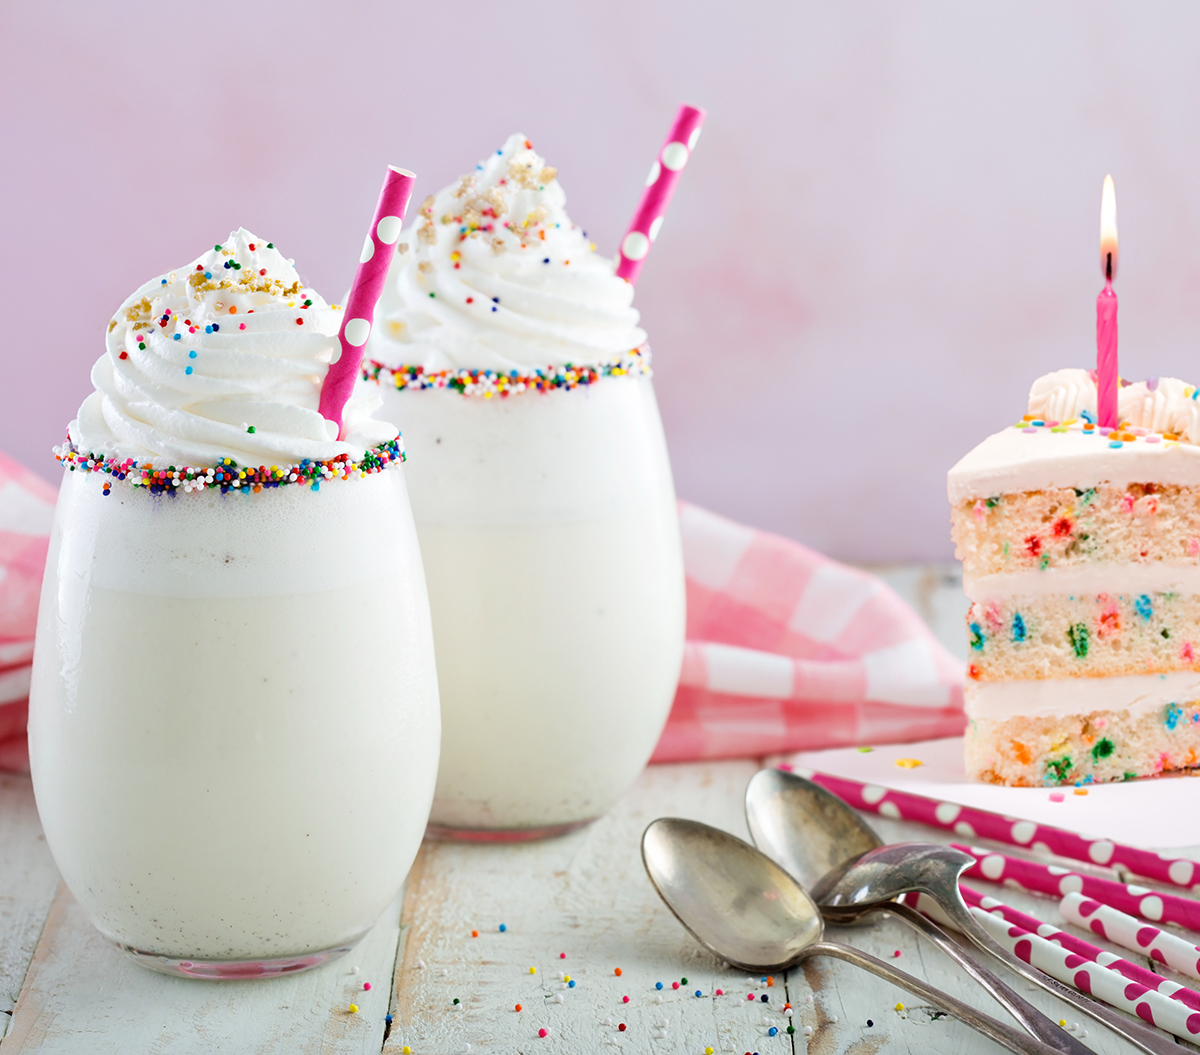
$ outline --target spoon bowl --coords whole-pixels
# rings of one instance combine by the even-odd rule
[[[1067,1055],[1088,1055],[1087,1047],[1061,1029],[1032,1004],[971,957],[939,928],[911,907],[894,900],[910,890],[925,893],[938,903],[954,928],[980,951],[1117,1033],[1149,1055],[1166,1055],[1177,1050],[1172,1039],[1061,983],[1014,956],[993,939],[974,918],[959,892],[959,876],[975,859],[946,845],[926,843],[884,844],[850,806],[815,783],[796,774],[777,770],[762,770],[751,779],[746,792],[747,819],[755,841],[794,876],[803,876],[826,921],[842,925],[859,921],[869,913],[886,911],[926,936],[960,964],[1033,1035]]]
[[[865,906],[893,900],[903,894],[914,891],[926,893],[940,900],[950,891],[957,892],[960,877],[975,861],[970,855],[945,845],[913,842],[878,846],[856,857],[842,862],[814,885],[812,897],[831,913],[858,914]]]
[[[829,956],[843,960],[902,987],[1020,1055],[1060,1055],[1057,1049],[999,1022],[917,978],[854,948],[822,940],[823,924],[820,909],[792,877],[766,855],[732,835],[695,821],[667,817],[650,823],[642,838],[643,862],[651,882],[674,915],[702,945],[734,966],[751,971],[781,971],[811,956]]]
[[[750,845],[726,832],[691,821],[665,817],[649,825],[642,840],[643,863],[654,887],[673,913],[701,944],[731,964],[747,970],[781,969],[795,962],[804,949],[823,938],[823,922],[819,908],[794,879]]]
[[[867,852],[883,845],[882,840],[860,816],[843,801],[821,786],[789,772],[769,767],[756,773],[747,786],[745,797],[746,817],[754,844],[814,894],[818,883],[831,872]]]

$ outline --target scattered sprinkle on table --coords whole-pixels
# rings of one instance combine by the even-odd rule
[[[861,746],[856,749],[859,753],[869,753],[874,749],[869,746]]]
[[[363,982],[363,990],[368,991],[372,988],[371,983],[367,982]]]
[[[528,972],[531,976],[532,975],[536,973],[536,967],[531,966]]]
[[[522,1004],[518,1003],[514,1005],[514,1009],[517,1013],[522,1011]]]
[[[561,959],[566,959],[566,953],[564,952],[560,952],[559,957]]]
[[[506,932],[507,928],[506,924],[502,923],[499,926],[499,932],[503,933]]]
[[[614,969],[614,974],[617,976],[621,976],[623,972],[622,973],[622,968],[618,967]]]
[[[893,954],[894,959],[895,958],[899,958],[901,955],[901,950],[897,949],[896,949]]]
[[[1060,803],[1064,801],[1064,794],[1061,792],[1051,792],[1048,797],[1051,802]]]
[[[903,768],[914,769],[923,765],[923,761],[912,758],[903,758],[895,760],[895,765]]]
[[[1089,794],[1088,789],[1084,788],[1075,788],[1073,793],[1078,796],[1085,796]]]
[[[350,1014],[356,1014],[359,1009],[357,1004],[351,1003],[348,1009]]]
[[[689,980],[685,977],[681,977],[680,981],[682,985],[687,985]]]
[[[628,995],[624,995],[622,998],[622,1002],[624,1003],[628,1003],[630,1001],[630,997]]]
[[[899,1012],[904,1010],[904,1005],[899,1002],[895,1004],[894,1009]]]
[[[402,1055],[411,1055],[412,1050],[410,1046],[406,1045],[401,1048]]]
[[[627,1027],[625,1023],[618,1023],[618,1031],[626,1031]]]
[[[777,1027],[771,1026],[768,1031],[768,1036],[776,1036],[778,1032]]]
[[[548,1030],[544,1028],[540,1028],[538,1032],[538,1036],[542,1038],[546,1037],[548,1034]]]
[[[477,930],[471,930],[471,936],[476,939],[479,935],[479,931]]]
[[[662,990],[663,988],[663,983],[660,981],[655,983],[655,986],[656,990]]]

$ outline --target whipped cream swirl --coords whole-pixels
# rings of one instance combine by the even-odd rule
[[[1122,382],[1118,392],[1118,418],[1133,427],[1185,437],[1192,443],[1200,444],[1200,406],[1197,388],[1179,379],[1165,377],[1130,383]],[[1055,422],[1071,420],[1086,415],[1094,422],[1097,415],[1097,388],[1094,372],[1082,369],[1064,369],[1039,377],[1031,386],[1027,413]]]
[[[108,326],[106,354],[97,361],[90,375],[96,391],[85,400],[67,433],[81,452],[192,466],[211,466],[228,457],[244,467],[332,459],[345,454],[358,461],[366,448],[388,442],[397,435],[396,427],[369,417],[381,400],[361,397],[350,401],[345,412],[346,441],[337,441],[335,427],[318,413],[320,388],[331,361],[339,354],[340,312],[303,284],[293,266],[274,247],[242,228],[189,265],[146,282],[126,300]]]
[[[391,367],[414,365],[431,372],[452,369],[510,371],[571,364],[593,366],[626,354],[647,341],[632,305],[633,287],[615,275],[614,262],[598,255],[584,233],[571,222],[565,211],[565,196],[554,169],[547,166],[523,135],[516,134],[473,171],[422,204],[417,220],[400,237],[365,356]]]

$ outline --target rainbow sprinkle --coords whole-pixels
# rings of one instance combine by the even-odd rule
[[[362,379],[379,383],[381,375],[390,375],[397,390],[449,389],[465,396],[480,396],[487,399],[497,396],[502,398],[528,391],[544,392],[561,389],[569,390],[589,385],[608,377],[652,375],[650,349],[644,345],[603,364],[577,366],[569,363],[563,366],[551,366],[526,372],[458,369],[428,372],[422,366],[408,365],[389,367],[375,360],[365,360],[362,369]]]
[[[282,466],[239,467],[233,459],[224,458],[214,467],[169,466],[157,469],[149,462],[140,463],[132,459],[104,458],[93,453],[82,453],[69,439],[60,447],[54,448],[55,459],[71,470],[106,474],[108,478],[103,481],[104,494],[110,493],[112,480],[127,481],[131,487],[147,489],[153,494],[201,491],[216,487],[224,494],[233,491],[247,494],[289,485],[302,485],[316,491],[324,481],[360,479],[407,460],[401,437],[397,437],[387,443],[367,450],[360,462],[344,454],[327,461],[303,460],[297,464]]]

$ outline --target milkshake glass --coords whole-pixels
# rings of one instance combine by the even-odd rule
[[[662,427],[649,374],[649,353],[628,286],[567,216],[556,174],[518,134],[470,174],[423,204],[419,220],[401,236],[368,345],[365,386],[383,392],[385,412],[400,421],[414,458],[407,477],[430,591],[445,732],[429,832],[450,838],[519,840],[564,832],[601,816],[631,786],[649,758],[665,723],[678,679],[684,639],[684,581],[676,505]]]
[[[424,830],[436,776],[439,712],[428,604],[395,428],[368,416],[373,406],[360,400],[347,406],[345,442],[334,439],[316,409],[321,381],[337,345],[339,313],[306,288],[276,249],[242,229],[191,265],[145,284],[121,307],[92,375],[94,386],[58,455],[66,465],[43,588],[34,661],[29,733],[34,789],[50,849],[69,888],[100,932],[148,967],[198,977],[256,977],[310,968],[354,946],[400,889]]]

